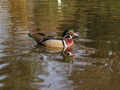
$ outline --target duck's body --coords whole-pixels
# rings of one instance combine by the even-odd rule
[[[43,34],[40,33],[36,34],[29,34],[30,38],[31,37],[39,44],[49,48],[63,48],[64,50],[68,50],[68,51],[72,50],[73,46],[74,43],[72,37],[73,33],[72,29],[70,33],[70,31],[67,32],[66,30],[63,34],[64,34],[63,37],[59,38],[48,36],[47,37]]]
[[[51,47],[54,48],[52,47],[58,48],[56,47],[61,48],[65,47],[64,46],[63,40],[51,39],[49,40],[45,40],[47,41],[42,42],[43,45],[47,47]]]

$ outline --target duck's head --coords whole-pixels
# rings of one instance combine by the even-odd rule
[[[62,35],[62,37],[65,37],[67,35],[71,35],[72,37],[77,36],[77,37],[80,36],[76,33],[75,33],[73,29],[68,29],[64,31]]]

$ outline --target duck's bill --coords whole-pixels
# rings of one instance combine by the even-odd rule
[[[73,33],[74,36],[79,37],[79,34],[77,33]]]

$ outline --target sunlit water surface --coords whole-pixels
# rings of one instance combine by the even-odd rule
[[[108,0],[110,1],[100,0],[40,0],[0,0],[0,90],[120,90],[120,60],[119,62],[120,56],[120,30],[119,32],[120,26],[120,1]],[[73,53],[76,58],[64,57],[59,53],[48,52],[45,48],[36,46],[36,44],[33,39],[31,39],[28,35],[29,32],[42,32],[48,35],[59,36],[65,29],[71,27],[75,29],[75,31],[79,32],[80,34],[79,38],[75,38],[75,45],[72,53]]]

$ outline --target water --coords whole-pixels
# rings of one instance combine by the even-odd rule
[[[64,0],[66,1],[60,0],[51,0],[53,1],[45,0],[28,0],[30,1],[24,0],[1,0],[0,3],[0,90],[120,90],[120,76],[119,78],[120,70],[119,52],[120,48],[120,34],[119,30],[120,26],[120,10],[119,1],[114,2],[114,0],[105,1],[103,0]],[[63,31],[68,27],[72,27],[76,31],[80,33],[80,37],[75,39],[75,45],[73,51],[75,58],[67,57],[63,57],[60,52],[55,53],[53,52],[49,52],[44,48],[36,45],[33,39],[30,38],[27,34],[30,32],[42,32],[48,35],[56,36],[60,36]]]

